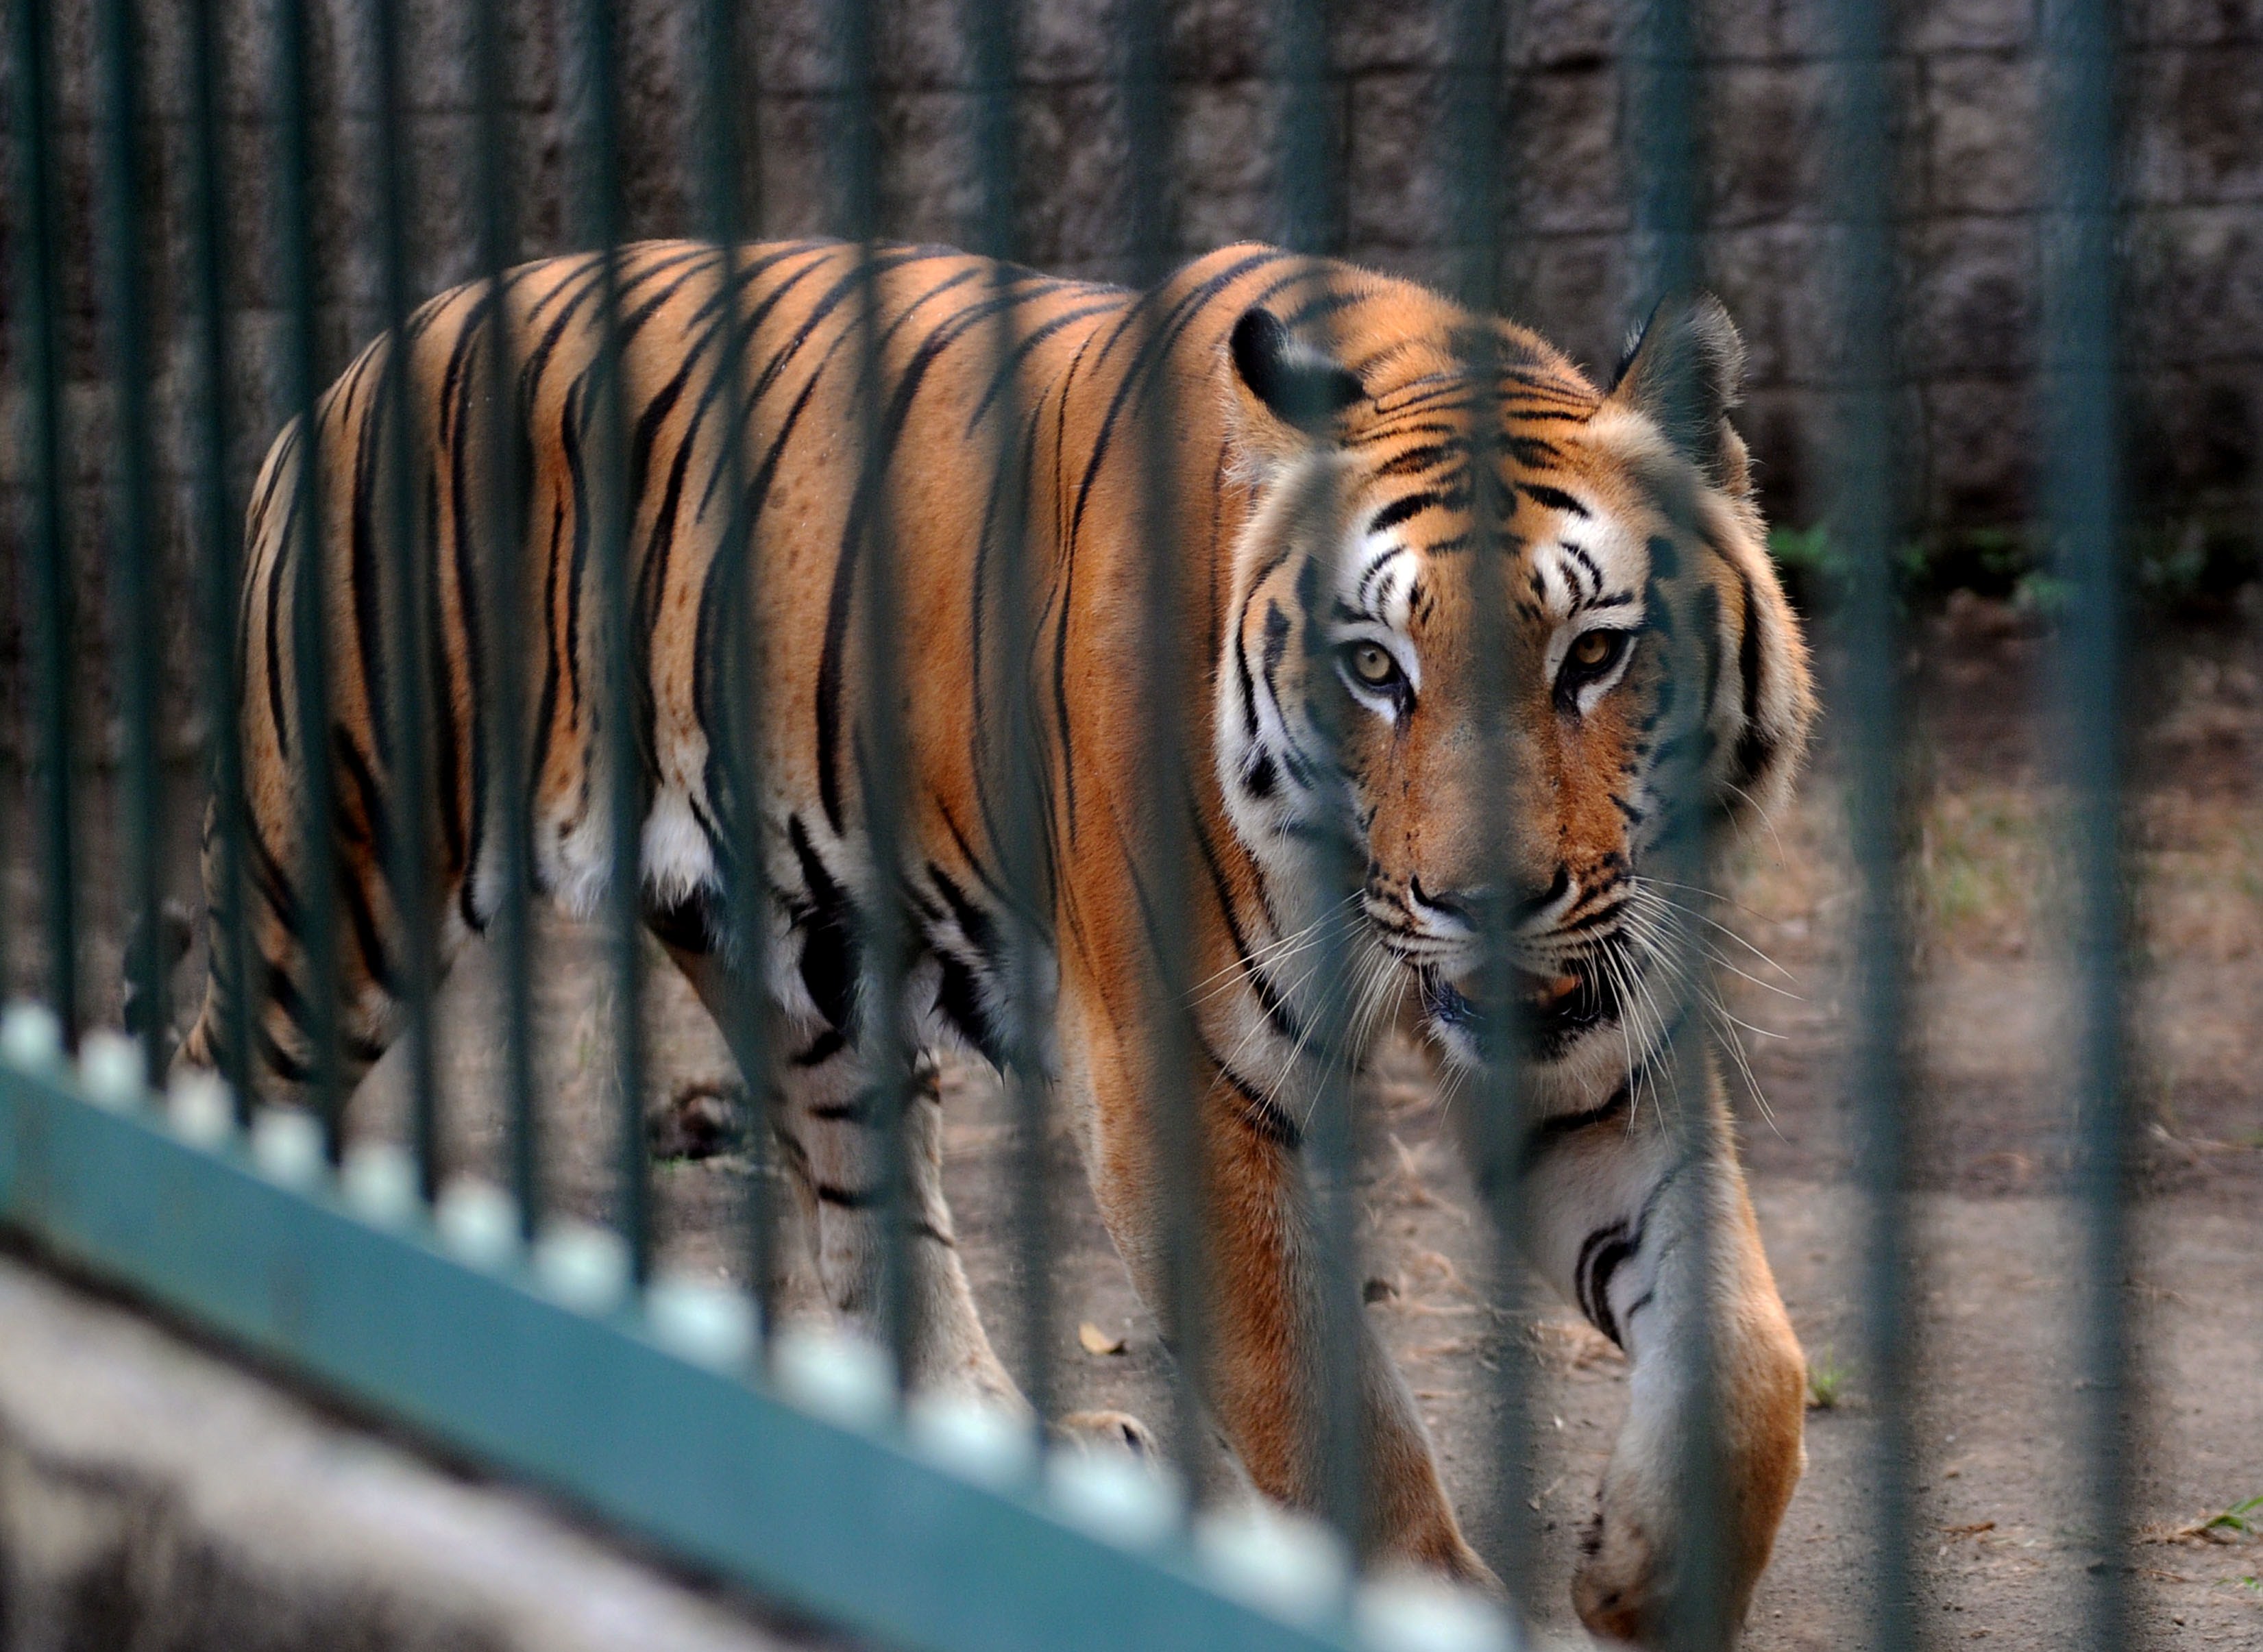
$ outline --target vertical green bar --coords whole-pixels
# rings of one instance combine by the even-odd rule
[[[2042,227],[2042,401],[2046,436],[2042,512],[2069,599],[2056,653],[2079,897],[2075,916],[2077,1187],[2084,1223],[2079,1351],[2087,1410],[2083,1433],[2086,1521],[2096,1548],[2088,1569],[2088,1646],[2104,1652],[2130,1644],[2126,1577],[2129,1477],[2122,1413],[2130,1394],[2123,1280],[2130,1255],[2126,1212],[2131,1116],[2126,1089],[2122,962],[2126,930],[2120,814],[2124,631],[2118,350],[2116,339],[2115,45],[2120,18],[2112,0],[2047,0],[2042,12],[2049,190]]]
[[[308,0],[279,0],[277,66],[280,149],[278,157],[285,283],[292,330],[286,355],[286,393],[295,419],[296,468],[289,510],[287,569],[290,602],[292,701],[285,754],[300,793],[300,854],[295,888],[301,977],[293,983],[299,1029],[305,1041],[307,1093],[322,1125],[327,1152],[334,1164],[343,1150],[336,941],[338,893],[334,824],[326,602],[329,589],[325,482],[316,415],[321,390],[318,303],[312,216],[315,177],[308,84]]]
[[[163,652],[158,631],[152,545],[149,405],[136,130],[140,105],[137,19],[132,0],[102,0],[98,13],[107,103],[101,130],[104,277],[118,422],[116,516],[110,566],[115,681],[124,732],[121,822],[124,830],[121,917],[130,934],[126,972],[149,1078],[162,1080],[168,1023],[159,908],[158,778],[155,723],[157,676]]]
[[[389,703],[372,710],[380,732],[380,755],[390,771],[392,815],[380,843],[389,848],[389,876],[401,955],[392,961],[395,992],[405,1010],[413,1140],[422,1194],[430,1201],[437,1194],[444,1171],[433,1028],[437,912],[432,900],[433,786],[430,694],[432,664],[430,622],[437,607],[428,538],[416,531],[415,502],[422,479],[423,421],[416,405],[407,328],[410,300],[406,236],[408,201],[415,193],[406,127],[397,0],[370,0],[376,76],[380,256],[386,324],[392,346],[383,386],[378,505],[386,547],[387,601],[381,679],[390,687]]]
[[[1867,1201],[1861,1286],[1873,1428],[1868,1467],[1872,1564],[1866,1644],[1882,1652],[1911,1652],[1915,1644],[1912,1514],[1912,1250],[1909,1236],[1911,1103],[1905,1062],[1905,958],[1900,852],[1905,822],[1900,624],[1895,576],[1898,440],[1894,399],[1894,155],[1886,65],[1890,20],[1875,0],[1833,0],[1830,19],[1836,57],[1833,214],[1836,328],[1839,350],[1828,537],[1850,576],[1839,618],[1841,665],[1836,699],[1844,720],[1852,852],[1857,876],[1853,1038],[1848,1069],[1859,1179]]]
[[[252,1035],[262,985],[252,978],[247,935],[244,804],[237,612],[242,526],[228,480],[231,435],[229,370],[228,206],[221,173],[221,80],[214,0],[193,0],[191,11],[193,143],[192,147],[196,256],[194,286],[201,331],[201,400],[199,437],[199,577],[206,696],[211,731],[212,845],[217,905],[209,931],[214,951],[208,963],[225,1011],[219,1064],[233,1092],[240,1122],[249,1123],[251,1106]]]
[[[1693,0],[1640,0],[1633,13],[1623,66],[1623,101],[1638,287],[1645,304],[1691,289],[1701,278],[1701,128]],[[1685,1547],[1677,1560],[1668,1643],[1684,1652],[1713,1652],[1734,1641],[1726,1535],[1732,1528],[1723,1440],[1710,1428],[1681,1429],[1675,1487],[1684,1508]],[[1684,937],[1670,939],[1667,1045],[1661,1093],[1702,1098],[1710,1094],[1712,1061],[1700,1011],[1708,995],[1703,949]],[[1702,800],[1686,793],[1665,803],[1667,824],[1647,855],[1646,882],[1685,886],[1703,923],[1717,876]],[[1715,1140],[1710,1107],[1702,1103],[1666,1108],[1680,1179],[1686,1187],[1709,1179],[1728,1144]],[[1703,1313],[1691,1317],[1690,1380],[1684,1416],[1697,1419],[1717,1414],[1719,1387],[1717,1326]],[[1711,1198],[1696,1196],[1682,1265],[1693,1280],[1710,1279],[1719,1251]],[[1692,366],[1676,381],[1659,385],[1663,423],[1687,427],[1700,393]],[[1703,662],[1687,638],[1667,643],[1689,681],[1700,680]],[[1667,786],[1700,783],[1695,768]]]
[[[492,922],[502,982],[503,1062],[510,1179],[524,1238],[531,1238],[541,1214],[543,1194],[531,1038],[531,796],[524,671],[528,606],[524,541],[526,476],[520,474],[519,372],[507,314],[507,272],[517,249],[511,208],[508,66],[503,47],[503,0],[474,0],[474,47],[477,103],[475,178],[480,268],[488,292],[483,321],[487,339],[475,367],[486,379],[477,578],[487,650],[476,687],[485,711],[474,725],[488,780],[481,807],[493,822],[496,900]]]
[[[909,1275],[907,1109],[912,1100],[912,1057],[903,1019],[904,964],[910,937],[900,882],[903,862],[902,817],[905,802],[901,688],[892,672],[900,629],[883,414],[883,312],[876,243],[879,227],[879,140],[873,69],[874,19],[871,0],[840,0],[836,19],[842,97],[836,122],[836,168],[843,196],[844,234],[857,246],[856,286],[851,298],[857,375],[856,407],[857,469],[850,530],[842,554],[856,560],[859,798],[874,882],[859,938],[871,1022],[858,1042],[871,1065],[871,1104],[883,1143],[884,1259],[880,1300],[900,1381],[907,1377],[916,1332]]]
[[[1319,1084],[1312,1105],[1305,1158],[1313,1199],[1319,1322],[1304,1381],[1317,1402],[1306,1446],[1319,1463],[1319,1511],[1359,1553],[1368,1537],[1367,1443],[1363,1437],[1359,1360],[1365,1329],[1357,1263],[1357,1165],[1359,1143],[1354,1064],[1354,947],[1366,859],[1356,840],[1356,823],[1346,818],[1318,848],[1316,859],[1325,890],[1314,973],[1322,1025],[1316,1031]],[[1330,162],[1328,0],[1283,0],[1276,15],[1276,71],[1283,90],[1279,109],[1284,242],[1291,250],[1312,256],[1305,290],[1290,289],[1291,302],[1314,314],[1312,327],[1325,343],[1330,331],[1319,256],[1337,250],[1341,238],[1341,194]],[[1341,544],[1344,524],[1330,520],[1310,524],[1321,544]]]
[[[76,1045],[78,1021],[74,822],[74,592],[69,546],[68,478],[64,470],[56,249],[60,241],[52,158],[47,0],[18,0],[14,9],[18,211],[11,227],[18,249],[20,357],[27,393],[25,451],[30,462],[32,524],[25,579],[37,742],[38,825],[50,999],[69,1043]]]
[[[1509,224],[1503,106],[1504,18],[1494,0],[1453,0],[1448,21],[1455,49],[1440,133],[1447,173],[1456,298],[1478,317],[1493,318],[1503,309],[1503,268]],[[1528,1226],[1521,1182],[1525,1104],[1521,1069],[1521,1004],[1497,985],[1485,993],[1482,1006],[1488,1028],[1470,1103],[1476,1151],[1473,1174],[1494,1225],[1499,1280],[1519,1280]],[[1533,1598],[1538,1532],[1529,1515],[1529,1372],[1525,1338],[1512,1333],[1501,1350],[1493,1381],[1501,1427],[1493,1445],[1496,1491],[1491,1512],[1495,1549],[1488,1557],[1517,1606]],[[1498,339],[1490,328],[1473,328],[1463,369],[1471,386],[1465,412],[1470,445],[1472,556],[1483,562],[1506,554],[1502,532],[1514,501],[1502,491]],[[1474,610],[1478,653],[1489,667],[1479,675],[1485,754],[1474,778],[1484,790],[1483,818],[1500,826],[1514,805],[1507,764],[1513,640],[1506,605],[1480,601]],[[1513,940],[1504,903],[1495,898],[1481,912],[1486,952],[1479,979],[1490,985],[1511,980]],[[1507,840],[1497,828],[1486,846],[1485,886],[1497,891],[1509,885]]]
[[[1211,1177],[1196,1088],[1190,1012],[1194,985],[1182,920],[1161,924],[1148,1006],[1149,1092],[1166,1240],[1160,1312],[1166,1342],[1175,1351],[1172,1448],[1197,1506],[1205,1497],[1209,1317],[1213,1306],[1204,1208]],[[1138,710],[1157,775],[1177,775],[1199,756],[1186,750],[1184,684],[1200,679],[1178,621],[1180,552],[1172,534],[1173,466],[1170,375],[1155,372],[1132,408],[1132,435],[1140,473],[1137,501],[1147,579],[1139,597],[1140,655],[1148,664]],[[1167,273],[1171,242],[1166,186],[1171,116],[1166,57],[1167,18],[1162,0],[1125,0],[1119,90],[1127,131],[1132,285],[1149,294]],[[1151,789],[1146,817],[1132,837],[1148,857],[1137,872],[1153,911],[1176,917],[1190,909],[1192,848],[1188,823],[1171,787]],[[1146,298],[1130,337],[1137,360],[1158,350],[1156,303]]]
[[[969,0],[967,19],[976,97],[975,145],[980,195],[975,249],[999,262],[993,273],[988,343],[997,410],[989,427],[991,544],[1001,598],[997,623],[987,626],[985,675],[999,688],[999,720],[983,737],[993,766],[985,790],[1004,802],[995,824],[1001,881],[1008,897],[1001,934],[1007,985],[1004,1078],[1012,1102],[1016,1129],[1014,1226],[1025,1393],[1036,1415],[1040,1444],[1055,1403],[1053,1239],[1047,1183],[1051,1091],[1043,1057],[1049,1006],[1043,1004],[1041,956],[1050,930],[1043,817],[1046,805],[1044,756],[1031,689],[1038,602],[1029,545],[1028,487],[1022,443],[1026,408],[1016,364],[1021,332],[1011,262],[1018,253],[1016,91],[1016,7],[1013,0]]]
[[[618,1096],[617,1219],[638,1284],[649,1276],[652,1249],[648,1157],[641,1111],[643,1064],[642,986],[643,909],[640,852],[644,782],[636,720],[642,698],[636,674],[642,651],[633,634],[624,383],[618,261],[622,216],[618,170],[616,9],[611,0],[586,0],[582,15],[587,81],[581,173],[586,235],[598,254],[598,350],[582,382],[582,413],[589,457],[588,531],[595,574],[595,610],[601,653],[600,750],[593,754],[602,772],[611,857],[607,909],[613,955],[615,1082]]]
[[[747,434],[740,421],[746,347],[741,258],[740,122],[744,106],[755,100],[740,83],[741,41],[734,0],[705,0],[702,47],[705,56],[701,162],[708,230],[719,249],[717,378],[724,388],[724,487],[731,502],[718,556],[723,559],[727,622],[721,756],[727,804],[720,812],[731,848],[726,891],[733,991],[725,1031],[746,1085],[748,1173],[747,1225],[754,1295],[768,1325],[773,1267],[768,1050],[764,1035],[768,893],[765,876],[761,742],[767,718],[760,607],[763,597],[763,563],[756,522],[747,510]]]
[[[1629,32],[1622,63],[1622,97],[1632,214],[1635,268],[1643,311],[1659,297],[1689,288],[1701,278],[1699,180],[1698,74],[1691,0],[1638,0],[1629,11]]]

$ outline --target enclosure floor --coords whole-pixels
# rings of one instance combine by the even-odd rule
[[[2079,1252],[2064,1195],[2070,1148],[2064,976],[2054,947],[2068,892],[2053,838],[2040,639],[2009,610],[1961,601],[1920,632],[1909,904],[1915,973],[1907,1112],[1920,1179],[1920,1602],[1925,1643],[2050,1648],[2075,1644],[2086,1512],[2072,1459],[2081,1394],[2071,1338]],[[2137,1257],[2128,1283],[2140,1382],[2134,1393],[2136,1648],[2263,1647],[2263,1542],[2210,1542],[2187,1529],[2263,1490],[2263,1086],[2252,1052],[2263,1014],[2263,698],[2251,640],[2229,630],[2165,634],[2134,675],[2147,686],[2129,813],[2135,947],[2131,1093],[2139,1117]],[[1870,1401],[1853,1269],[1863,1240],[1847,1143],[1851,872],[1829,724],[1819,759],[1796,802],[1741,845],[1729,878],[1723,998],[1749,1058],[1731,1086],[1768,1253],[1814,1367],[1840,1374],[1833,1409],[1810,1410],[1809,1467],[1754,1605],[1747,1644],[1757,1652],[1855,1646],[1868,1603]],[[1534,1604],[1556,1628],[1568,1626],[1565,1583],[1627,1389],[1616,1352],[1544,1296],[1529,1334],[1498,1309],[1529,1287],[1490,1269],[1490,1242],[1425,1071],[1404,1053],[1384,1063],[1365,1092],[1364,1258],[1371,1318],[1414,1389],[1475,1541],[1497,1556],[1495,1367],[1508,1353],[1533,1362],[1531,1514],[1543,1539]],[[544,918],[536,985],[548,1192],[559,1207],[605,1218],[619,1155],[604,948],[590,930]],[[1111,1405],[1164,1422],[1167,1376],[1154,1328],[1109,1244],[1065,1133],[1052,1143],[1059,1197],[1052,1353],[1064,1407]],[[1003,1161],[1009,1122],[987,1078],[957,1068],[946,1078],[946,1179],[975,1287],[1002,1355],[1021,1369]],[[452,1163],[495,1173],[502,1141],[492,961],[473,948],[445,994],[443,1060]],[[674,1265],[740,1274],[746,1159],[728,1151],[654,1166],[662,1246]],[[736,1089],[720,1038],[657,950],[649,951],[647,1106]],[[353,1129],[393,1134],[404,1118],[398,1064],[387,1061],[354,1101]],[[112,976],[116,930],[96,915],[89,976]],[[1077,1335],[1088,1322],[1124,1347],[1091,1354]]]
[[[2065,1201],[2051,1195],[1978,1197],[1951,1193],[1922,1197],[1924,1388],[1916,1473],[1925,1641],[2053,1649],[2078,1644],[2084,1512],[2071,1467],[2079,1400],[2068,1334],[2067,1262],[2077,1253]],[[2136,1514],[2149,1540],[2136,1548],[2137,1648],[2263,1647],[2263,1597],[2239,1582],[2263,1570],[2263,1545],[2175,1539],[2178,1530],[2263,1488],[2263,1254],[2255,1222],[2189,1194],[2150,1201],[2140,1213],[2141,1259],[2134,1273],[2144,1439]],[[1414,1391],[1473,1539],[1489,1556],[1502,1552],[1493,1468],[1504,1424],[1493,1374],[1514,1334],[1488,1288],[1490,1237],[1428,1093],[1385,1086],[1378,1093],[1382,1143],[1364,1177],[1368,1276],[1390,1286],[1367,1310]],[[1858,1645],[1869,1605],[1869,1402],[1861,1366],[1852,1271],[1861,1239],[1845,1184],[1764,1176],[1754,1187],[1764,1237],[1794,1321],[1811,1357],[1847,1369],[1834,1409],[1810,1410],[1809,1467],[1755,1601],[1746,1645],[1755,1652],[1824,1652]],[[1531,1491],[1542,1542],[1534,1605],[1551,1630],[1573,1630],[1566,1591],[1578,1536],[1627,1398],[1626,1363],[1565,1307],[1542,1297],[1530,1336]],[[1052,1274],[1063,1307],[1054,1353],[1069,1404],[1122,1408],[1160,1421],[1168,1402],[1164,1354],[1088,1199],[1077,1199],[1073,1242]],[[1003,1311],[1012,1300],[995,1158],[1005,1131],[986,1084],[971,1080],[952,1094],[951,1190],[980,1292]],[[1075,1332],[1084,1321],[1124,1341],[1122,1354],[1087,1353]]]
[[[2076,1643],[2086,1511],[2072,1461],[2080,1413],[2069,1283],[2079,1251],[2071,1208],[2059,1193],[1945,1190],[1920,1195],[1922,1396],[1919,1438],[1920,1605],[1932,1645],[1978,1641],[2038,1650]],[[1520,1279],[1495,1281],[1490,1240],[1428,1075],[1406,1056],[1385,1064],[1367,1093],[1371,1149],[1362,1177],[1368,1313],[1409,1380],[1441,1454],[1450,1487],[1483,1553],[1502,1552],[1493,1464],[1505,1425],[1493,1375],[1503,1357],[1523,1357],[1534,1376],[1529,1479],[1541,1543],[1535,1604],[1551,1628],[1570,1630],[1566,1589],[1578,1535],[1626,1400],[1626,1364],[1606,1341]],[[2141,1206],[2131,1302],[2141,1369],[2136,1553],[2137,1648],[2263,1647],[2263,1594],[2240,1581],[2263,1572],[2263,1543],[2220,1544],[2175,1533],[2263,1489],[2263,1248],[2245,1177],[2157,1194]],[[1810,1360],[1842,1374],[1833,1409],[1809,1411],[1810,1464],[1755,1603],[1746,1644],[1757,1652],[1855,1646],[1869,1603],[1869,1404],[1858,1317],[1859,1202],[1846,1179],[1761,1167],[1753,1180],[1768,1251]],[[1165,1424],[1169,1381],[1155,1328],[1107,1239],[1065,1131],[1053,1140],[1058,1238],[1049,1274],[1058,1309],[1051,1349],[1062,1409],[1114,1407]],[[541,978],[553,1125],[550,1182],[560,1204],[595,1219],[607,1215],[614,1124],[602,1063],[602,949],[596,935],[552,924]],[[945,1079],[947,1180],[964,1252],[1001,1353],[1022,1370],[1006,1158],[1011,1130],[1002,1096],[985,1071],[954,1066]],[[743,1276],[737,1252],[745,1159],[730,1153],[656,1167],[667,1249],[674,1265]],[[460,1163],[494,1165],[493,1057],[468,1035],[492,1012],[487,960],[473,955],[450,997],[466,1035],[448,1064]],[[663,963],[653,978],[654,1100],[728,1086],[725,1052],[703,1014]],[[1747,1121],[1782,1158],[1817,1098],[1777,1093],[1775,1125]],[[397,1075],[381,1070],[357,1104],[364,1129],[397,1129]],[[1514,1350],[1510,1299],[1529,1305],[1528,1348]],[[1088,1322],[1123,1350],[1094,1355],[1078,1337]]]

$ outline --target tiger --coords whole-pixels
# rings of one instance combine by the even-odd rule
[[[1312,1340],[1329,1320],[1310,1162],[1312,1107],[1397,1026],[1461,1072],[1507,1037],[1516,1072],[1513,1194],[1529,1264],[1631,1360],[1630,1409],[1601,1477],[1571,1592],[1592,1631],[1649,1646],[1670,1634],[1685,1555],[1717,1555],[1723,1611],[1740,1622],[1804,1464],[1804,1359],[1766,1259],[1737,1157],[1719,1056],[1706,1046],[1664,1077],[1688,1035],[1641,1006],[1668,996],[1653,877],[1673,843],[1713,843],[1785,796],[1814,711],[1807,648],[1770,563],[1735,406],[1743,345],[1710,296],[1662,301],[1603,387],[1531,330],[1350,263],[1235,243],[1140,289],[1048,276],[939,246],[800,240],[730,246],[664,240],[543,259],[440,294],[369,346],[271,449],[249,500],[237,641],[257,1085],[288,1102],[313,1073],[310,971],[334,970],[344,1081],[364,1075],[401,1028],[402,898],[382,844],[422,833],[441,967],[497,920],[514,795],[531,805],[532,884],[570,913],[596,910],[613,876],[603,636],[626,631],[644,920],[716,1019],[761,1003],[772,1150],[789,1186],[779,1264],[846,1323],[878,1327],[891,1219],[907,1224],[905,1383],[1029,1411],[981,1324],[943,1188],[939,1094],[928,1085],[902,1103],[903,1180],[892,1218],[878,1095],[885,1050],[944,1050],[1026,1068],[1071,1120],[1101,1216],[1139,1292],[1160,1312],[1174,1236],[1158,1097],[1175,1085],[1208,1178],[1198,1222],[1211,1303],[1201,1392],[1211,1427],[1258,1493],[1293,1511],[1321,1506]],[[1500,1589],[1464,1532],[1409,1388],[1354,1312],[1366,1557]],[[413,599],[430,616],[431,788],[423,819],[405,818],[383,678],[384,608]],[[406,386],[427,591],[389,594],[378,548],[388,379]],[[617,387],[630,612],[604,611],[593,491],[602,373]],[[338,956],[308,956],[299,799],[310,761],[330,770]],[[1339,906],[1394,1008],[1351,1018],[1296,943]],[[504,774],[487,696],[493,600],[519,603],[522,773]],[[1012,696],[1027,710],[1035,848],[1012,887],[997,724]],[[481,584],[483,489],[517,472],[524,583],[497,595]],[[300,728],[293,617],[319,610],[327,631],[329,729]],[[177,1062],[213,1067],[240,983],[215,967]],[[1727,1519],[1698,1533],[1675,1463],[1689,1439],[1710,1442]],[[871,1002],[866,948],[886,901],[900,914],[902,1002]],[[869,767],[885,738],[896,754],[893,866],[875,864]],[[750,603],[762,677],[741,682],[725,660],[733,601]],[[1171,832],[1186,849],[1177,914],[1158,913],[1150,877]],[[1154,982],[1188,981],[1179,1042],[1154,1037]],[[309,464],[327,505],[315,535],[294,531],[292,501]],[[741,788],[722,748],[741,715],[755,761]],[[900,624],[868,630],[879,554]],[[1513,969],[1506,993],[1478,982],[1499,947]],[[756,913],[760,979],[733,918]]]

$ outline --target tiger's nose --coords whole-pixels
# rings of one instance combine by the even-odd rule
[[[1425,889],[1418,874],[1410,880],[1411,893],[1421,906],[1476,929],[1490,922],[1502,923],[1512,928],[1522,928],[1563,900],[1572,886],[1568,866],[1559,864],[1546,886],[1526,880],[1505,884],[1503,895],[1498,896],[1487,886],[1432,892]]]

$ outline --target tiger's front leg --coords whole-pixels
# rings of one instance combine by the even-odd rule
[[[770,1119],[776,1151],[794,1195],[801,1244],[780,1246],[783,1255],[814,1266],[816,1280],[786,1281],[785,1300],[821,1298],[830,1315],[877,1340],[885,1340],[884,1266],[892,1216],[886,1183],[891,1159],[884,1132],[890,1127],[871,1064],[857,1043],[830,1027],[803,1030],[769,1067],[774,1085]],[[942,1095],[934,1069],[922,1065],[893,1125],[903,1132],[902,1254],[912,1327],[905,1384],[911,1391],[953,1391],[1024,1413],[1029,1406],[987,1339],[962,1261],[942,1179]],[[669,949],[721,1028],[736,1025],[728,1011],[742,985],[714,955],[671,944]],[[762,1052],[734,1051],[744,1070]],[[758,1068],[744,1075],[750,1085],[762,1076]]]
[[[1542,1121],[1527,1138],[1522,1203],[1531,1226],[1522,1237],[1536,1266],[1600,1330],[1627,1351],[1632,1364],[1630,1410],[1606,1469],[1572,1589],[1575,1608],[1590,1631],[1647,1647],[1674,1640],[1677,1617],[1710,1603],[1721,1620],[1703,1644],[1733,1639],[1804,1466],[1804,1360],[1764,1255],[1716,1077],[1708,1071],[1692,1154],[1659,1111],[1676,1104],[1646,1086],[1636,1102],[1623,1090],[1596,1107]],[[1693,1437],[1717,1453],[1721,1501],[1717,1513],[1691,1508],[1683,1455]],[[1694,1557],[1720,1568],[1714,1587],[1692,1592],[1681,1568]],[[1699,1362],[1710,1344],[1713,1381]]]
[[[1209,1060],[1197,1057],[1197,1128],[1207,1160],[1207,1194],[1197,1219],[1211,1288],[1202,1332],[1200,1379],[1213,1418],[1257,1490],[1288,1507],[1316,1512],[1324,1482],[1313,1447],[1317,1438],[1316,1333],[1329,1322],[1300,1149],[1283,1114],[1257,1111]],[[1073,992],[1064,993],[1065,1085],[1081,1125],[1087,1164],[1102,1216],[1146,1302],[1168,1323],[1164,1268],[1171,1201],[1154,1160],[1154,1122],[1140,1053],[1126,1049],[1103,1013]],[[1368,1490],[1366,1540],[1373,1560],[1410,1562],[1493,1593],[1500,1584],[1466,1540],[1445,1490],[1431,1443],[1405,1383],[1363,1319],[1354,1322]]]

